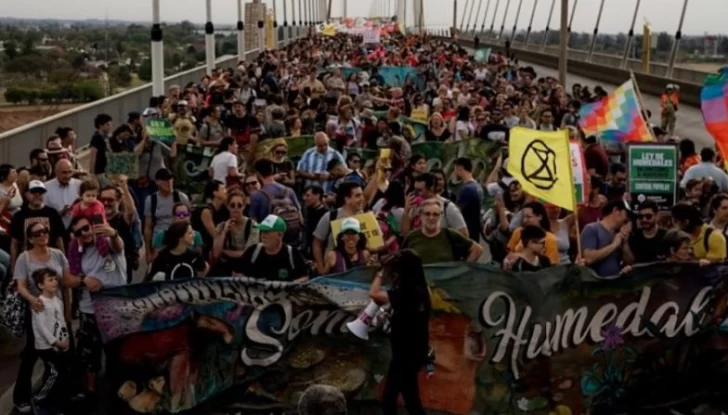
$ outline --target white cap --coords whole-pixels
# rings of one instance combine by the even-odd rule
[[[187,106],[188,104],[189,103],[185,100],[181,100],[177,102],[178,106]]]
[[[359,233],[361,232],[360,222],[355,218],[351,217],[342,220],[341,228],[341,232],[343,233],[349,231]]]
[[[39,191],[46,192],[46,188],[43,182],[38,180],[33,180],[29,182],[27,190],[30,192],[35,192]]]
[[[152,107],[148,107],[143,111],[142,116],[145,117],[153,116],[158,114],[158,110],[157,109]]]

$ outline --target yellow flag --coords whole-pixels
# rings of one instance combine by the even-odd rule
[[[570,151],[567,130],[551,132],[534,130],[520,127],[515,127],[510,130],[508,163],[506,169],[521,185],[524,191],[548,203],[561,207],[570,211],[575,211],[576,205]]]

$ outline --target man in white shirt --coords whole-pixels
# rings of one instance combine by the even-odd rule
[[[66,159],[61,159],[56,163],[55,170],[55,178],[46,182],[45,204],[58,211],[66,228],[69,226],[71,219],[71,207],[75,201],[79,198],[79,191],[82,181],[73,177],[73,167],[71,162]]]

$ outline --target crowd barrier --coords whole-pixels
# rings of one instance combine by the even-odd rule
[[[700,107],[700,92],[703,82],[703,78],[708,74],[697,71],[692,71],[676,68],[674,72],[674,78],[668,78],[664,76],[653,74],[665,72],[655,72],[648,74],[634,69],[634,75],[642,93],[658,96],[663,93],[667,84],[675,84],[680,86],[681,104],[687,104],[696,107]],[[568,72],[580,76],[616,85],[620,85],[631,77],[629,69],[621,69],[620,65],[615,62],[608,64],[604,62],[587,62],[582,55],[574,55],[580,51],[569,50]],[[549,53],[538,50],[520,48],[514,44],[512,50],[518,60],[557,69],[559,58],[558,53]],[[480,47],[491,48],[492,52],[504,51],[504,45],[485,42],[481,42]],[[466,47],[473,47],[473,40],[469,38],[460,38],[457,43]],[[452,41],[450,37],[440,37],[439,40]],[[683,72],[691,72],[683,77],[678,76]]]
[[[454,414],[497,413],[572,414],[667,413],[672,409],[720,401],[728,373],[728,336],[724,330],[728,297],[728,267],[722,265],[700,267],[696,264],[658,263],[635,267],[631,274],[612,280],[597,280],[587,267],[559,266],[536,273],[513,274],[485,264],[447,263],[425,266],[432,293],[433,314],[430,323],[430,346],[436,351],[435,373],[429,378],[421,372],[419,383],[425,408]],[[140,412],[179,412],[206,404],[227,405],[231,402],[294,403],[309,384],[322,383],[338,387],[352,400],[372,400],[381,396],[390,355],[387,335],[373,328],[366,342],[348,332],[346,327],[369,302],[368,291],[374,269],[362,268],[300,284],[264,282],[243,278],[208,278],[139,284],[104,290],[92,296],[102,339],[116,354],[118,372],[112,373],[119,396]],[[227,401],[220,392],[236,391]]]

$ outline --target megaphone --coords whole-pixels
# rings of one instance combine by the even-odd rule
[[[368,335],[369,327],[379,310],[379,306],[374,301],[370,301],[366,308],[361,312],[357,319],[346,324],[347,328],[356,336],[364,340],[368,340]]]

